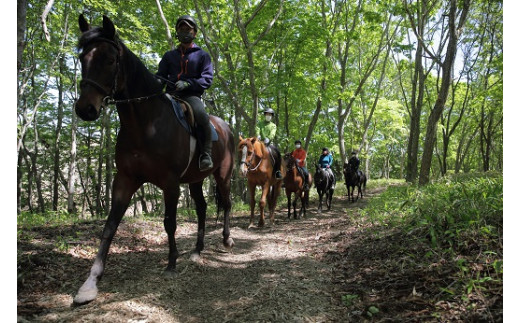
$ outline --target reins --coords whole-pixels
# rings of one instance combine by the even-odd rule
[[[141,102],[165,94],[166,92],[161,90],[161,92],[145,96],[133,98],[117,100],[113,97],[117,88],[117,81],[120,69],[120,55],[119,53],[121,49],[120,45],[115,41],[100,37],[90,41],[90,43],[97,41],[101,41],[106,42],[110,44],[115,47],[118,53],[116,57],[116,74],[115,72],[112,88],[108,91],[101,85],[95,81],[91,79],[85,78],[80,81],[80,87],[82,83],[87,83],[93,86],[105,96],[102,101],[102,106],[105,107],[108,105],[122,103]],[[166,80],[168,82],[172,81]]]

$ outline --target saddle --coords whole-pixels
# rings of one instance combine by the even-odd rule
[[[174,112],[179,122],[182,126],[189,134],[198,138],[202,138],[203,134],[202,130],[197,127],[194,116],[192,107],[188,102],[183,100],[178,97],[174,97],[167,93],[166,92],[166,97],[171,101]],[[214,126],[210,119],[211,131],[211,141],[218,141],[218,135],[216,131]]]

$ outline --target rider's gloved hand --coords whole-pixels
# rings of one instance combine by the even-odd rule
[[[326,165],[326,168],[330,168],[330,165]]]
[[[181,91],[189,87],[191,85],[188,82],[180,80],[175,83],[176,89],[179,91]]]

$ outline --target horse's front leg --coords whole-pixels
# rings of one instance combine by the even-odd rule
[[[299,195],[299,193],[297,190],[295,193],[295,197],[292,204],[293,210],[293,218],[298,220],[299,216],[297,212],[297,203]],[[301,216],[301,211],[300,214]]]
[[[248,228],[250,228],[254,227],[253,220],[254,222],[254,214],[256,201],[255,200],[255,195],[256,185],[249,183],[248,184],[248,188],[250,196],[250,222]]]
[[[193,183],[189,185],[190,193],[195,202],[198,221],[197,239],[195,251],[191,255],[190,259],[194,261],[200,261],[200,254],[204,248],[204,242],[205,230],[206,218],[207,204],[204,198],[202,187],[203,181],[197,183]]]
[[[300,207],[298,215],[298,217],[299,219],[302,215],[304,204],[302,194],[303,196],[303,192],[300,189],[296,194],[294,205],[295,218],[297,217],[296,214],[297,203],[297,199],[299,199],[301,204]]]
[[[288,212],[288,219],[290,219],[291,215],[291,195],[293,194],[286,189],[287,202]]]
[[[78,305],[85,304],[95,299],[98,292],[97,283],[101,278],[104,272],[108,251],[119,224],[128,206],[132,196],[141,184],[136,182],[128,177],[117,173],[113,182],[112,195],[112,206],[103,230],[99,248],[88,278],[80,288],[76,296],[74,297],[73,302]]]
[[[260,214],[258,225],[259,227],[263,227],[265,224],[265,209],[267,198],[267,196],[269,192],[270,186],[268,180],[262,187],[262,189],[261,198],[259,202]]]
[[[323,212],[322,211],[322,192],[318,191],[319,197],[318,212],[319,213]]]
[[[170,275],[174,275],[176,267],[176,261],[179,255],[175,239],[175,234],[177,227],[177,221],[176,216],[178,200],[180,195],[180,191],[179,184],[177,183],[164,190],[165,213],[164,222],[164,227],[168,237],[169,249],[168,264],[164,274]]]

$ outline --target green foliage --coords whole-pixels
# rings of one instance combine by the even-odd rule
[[[334,152],[335,172],[341,171],[340,150],[358,147],[366,132],[366,144],[361,153],[362,162],[368,161],[370,178],[404,178],[405,155],[409,133],[409,114],[416,43],[408,37],[410,25],[401,2],[366,0],[357,12],[358,2],[284,1],[282,12],[269,31],[263,34],[277,12],[282,1],[269,1],[259,8],[261,2],[214,0],[199,0],[194,2],[159,1],[171,31],[176,17],[187,13],[193,15],[202,27],[195,42],[203,48],[214,52],[213,61],[215,69],[214,83],[206,93],[216,104],[209,112],[226,120],[237,133],[247,134],[254,125],[243,120],[253,117],[253,93],[257,93],[261,107],[270,106],[277,112],[276,119],[278,127],[276,142],[283,151],[291,151],[294,139],[305,140],[309,133],[309,170],[317,160],[322,147],[327,146]],[[119,36],[153,73],[162,55],[171,48],[166,38],[166,27],[159,17],[156,2],[87,0],[79,2],[55,2],[47,19],[50,42],[43,36],[40,19],[47,1],[34,1],[28,5],[22,66],[18,75],[18,112],[17,129],[22,146],[19,165],[20,210],[39,210],[52,207],[51,194],[42,194],[43,206],[36,195],[37,183],[41,183],[41,191],[53,192],[54,162],[62,172],[59,176],[59,207],[63,208],[66,202],[66,171],[71,163],[72,130],[76,128],[77,164],[75,204],[83,206],[85,195],[93,205],[97,199],[104,199],[107,162],[106,156],[113,156],[114,148],[108,146],[103,121],[75,123],[73,108],[81,75],[77,59],[76,43],[79,36],[77,17],[82,12],[92,25],[100,26],[102,14],[108,15],[116,25]],[[500,169],[502,164],[502,87],[502,6],[500,2],[476,2],[463,32],[459,52],[467,55],[472,68],[465,71],[461,83],[454,96],[452,120],[462,112],[465,103],[466,111],[460,125],[453,134],[446,156],[448,170],[465,171],[482,168],[482,153],[478,138],[486,135],[475,132],[485,120],[494,120],[491,135],[491,169]],[[386,51],[376,47],[388,22],[390,31],[397,27],[395,37],[387,46],[393,50],[383,75],[381,93],[371,121],[367,123],[368,113],[375,97],[382,66],[382,54],[360,93],[356,92],[363,74],[376,53]],[[434,70],[427,76],[423,112],[427,112],[434,103],[438,79]],[[343,108],[353,98],[353,102],[344,124],[344,142],[339,141],[339,124],[346,111],[341,111],[338,100],[343,99]],[[247,22],[246,31],[250,47],[246,46],[237,27],[237,13]],[[109,122],[113,144],[118,132],[118,118],[112,106]],[[63,115],[61,130],[57,128],[59,84],[63,90]],[[429,18],[433,22],[442,4],[438,3]],[[319,104],[322,108],[315,124],[313,118]],[[440,136],[443,130],[452,128],[444,123],[438,127]],[[159,199],[159,191],[154,191],[150,199]],[[476,55],[476,44],[482,44],[480,55]],[[469,88],[469,100],[464,103],[464,93]],[[431,166],[435,174],[440,174],[437,164]],[[422,113],[422,126],[426,123],[427,113]],[[438,138],[439,157],[444,154]],[[57,148],[60,160],[56,160],[54,152]],[[233,102],[237,102],[243,112],[236,108]],[[249,49],[253,65],[249,65]]]
[[[429,185],[422,187],[416,187],[411,185],[391,186],[384,193],[373,199],[368,207],[362,211],[364,215],[371,217],[374,222],[398,221],[407,224],[408,231],[425,230],[433,247],[438,248],[450,247],[455,248],[461,247],[465,240],[461,237],[472,236],[476,239],[496,238],[502,232],[503,208],[503,184],[502,175],[498,173],[473,173],[445,177]]]

